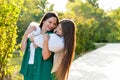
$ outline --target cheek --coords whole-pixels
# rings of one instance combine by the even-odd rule
[[[46,24],[45,27],[46,29],[50,29],[49,28]]]
[[[57,34],[61,36],[62,35],[61,31],[57,31]]]
[[[56,27],[58,26],[54,26],[54,29],[58,28]]]
[[[53,26],[55,27],[51,27],[51,29],[55,29],[57,27]]]
[[[63,34],[61,30],[60,33],[61,37]]]

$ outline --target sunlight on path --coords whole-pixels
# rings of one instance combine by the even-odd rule
[[[102,47],[91,52],[86,54],[83,56],[74,61],[71,67],[70,71],[69,78],[68,80],[120,80],[120,44],[116,44],[114,43],[112,44],[108,44],[103,47]]]

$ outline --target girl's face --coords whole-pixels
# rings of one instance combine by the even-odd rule
[[[56,29],[57,23],[57,19],[55,17],[51,17],[51,18],[46,19],[48,20],[43,21],[43,27],[46,31],[50,31],[54,29],[55,27]]]
[[[54,33],[55,33],[60,36],[63,36],[61,24],[59,24],[55,30],[54,28]]]

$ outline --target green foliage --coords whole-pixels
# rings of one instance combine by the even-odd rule
[[[50,6],[47,0],[24,0],[24,3],[20,13],[19,18],[17,22],[18,30],[18,35],[19,35],[17,39],[17,41],[18,45],[21,41],[23,35],[25,31],[30,23],[31,22],[33,22],[34,21],[39,23],[41,19],[41,18],[44,14],[46,11],[52,11],[53,10],[53,6],[55,5],[51,4]]]
[[[77,35],[76,33],[77,37],[77,43],[76,50],[76,54],[80,54],[82,52],[88,51],[94,49],[95,47],[93,43],[94,43],[92,39],[93,37],[94,30],[96,29],[97,23],[93,20],[95,19],[88,19],[83,23],[79,23],[77,26]]]
[[[97,1],[99,0],[86,0],[87,2],[96,8],[98,8],[99,7]]]
[[[69,12],[66,16],[65,14],[64,17],[68,17],[73,19],[75,21],[77,28],[77,32],[76,37],[77,41],[76,48],[76,54],[79,54],[83,52],[88,51],[95,48],[94,43],[93,45],[94,41],[92,40],[94,33],[95,29],[98,27],[98,23],[99,22],[95,21],[95,18],[90,16],[90,15],[92,12],[91,10],[93,9],[91,5],[80,2],[82,1],[76,0],[75,0],[74,4],[73,2],[71,3],[69,2],[67,6]]]
[[[38,7],[37,6],[38,2],[39,4],[39,0],[33,0],[35,1],[31,0],[24,0],[24,3],[20,13],[19,16],[17,23],[18,29],[18,35],[19,35],[17,39],[17,43],[19,44],[23,35],[24,32],[28,26],[30,22],[35,21],[39,21],[37,20],[39,19],[41,15],[39,14],[41,13]],[[36,17],[36,20],[35,19]]]
[[[12,79],[13,80],[23,80],[22,77],[22,76],[19,72],[20,67],[22,59],[22,57],[19,57],[15,58],[11,58],[11,59],[8,64],[13,66],[11,66],[12,72],[12,77],[11,75]]]
[[[114,28],[116,29],[112,30],[112,34],[110,34],[110,36],[115,38],[117,40],[113,40],[119,42],[120,42],[120,19],[119,21],[120,17],[120,8],[117,9],[112,11],[108,13],[108,17],[109,15],[110,17],[114,22],[114,24],[112,26],[116,27]],[[110,39],[110,38],[109,37],[109,39]]]
[[[22,4],[21,0],[19,0],[20,2],[16,2],[17,0],[13,0],[11,1],[7,0],[3,0],[6,2],[2,2],[2,4],[0,7],[0,14],[1,12],[0,21],[0,80],[3,80],[3,77],[9,80],[8,77],[10,78],[13,77],[12,80],[21,80],[21,75],[18,74],[20,63],[21,59],[17,59],[18,57],[24,55],[20,52],[19,47],[20,45],[16,47],[18,47],[15,51],[16,37],[17,37],[16,32],[17,28],[16,25],[16,21],[17,21],[18,31],[18,34],[17,43],[20,43],[21,39],[23,34],[30,22],[34,21],[38,22],[46,11],[52,11],[54,6],[52,3],[51,5],[46,1],[48,0],[24,0],[24,3],[22,7],[21,12],[19,6]],[[62,12],[58,12],[59,16],[60,19],[67,18],[73,19],[75,21],[77,29],[76,37],[77,39],[76,50],[76,54],[81,54],[85,52],[95,48],[94,43],[99,42],[120,42],[120,8],[117,9],[110,12],[105,13],[102,9],[100,9],[97,3],[98,0],[85,0],[88,2],[83,3],[82,0],[69,0],[67,7],[67,12],[63,13]],[[19,15],[19,17],[18,22],[17,19],[18,13]],[[11,60],[10,59],[11,57],[15,58]],[[7,64],[9,60],[10,60],[9,64]],[[8,75],[12,73],[14,74],[12,75]],[[11,54],[14,53],[14,55]],[[19,13],[19,11],[20,11],[20,14]]]
[[[2,4],[0,6],[0,14],[1,12],[0,16],[1,14],[0,19],[0,80],[4,80],[6,78],[8,80],[7,78],[9,77],[10,79],[11,75],[11,74],[13,70],[9,68],[12,66],[7,64],[12,56],[12,54],[15,50],[16,39],[17,37],[17,31],[16,33],[17,29],[16,22],[18,18],[18,15],[20,11],[20,7],[22,3],[22,1],[20,0],[21,1],[10,0],[12,1],[5,0],[1,2]]]
[[[119,42],[120,37],[117,35],[120,35],[119,18],[120,17],[118,17],[120,9],[116,11],[113,13],[112,14],[116,14],[118,15],[113,15],[114,17],[114,18],[109,16],[101,9],[99,7],[97,1],[99,0],[86,0],[86,2],[84,3],[80,0],[75,0],[73,1],[69,0],[68,4],[67,5],[67,11],[70,13],[64,13],[61,18],[67,17],[70,18],[74,19],[75,23],[76,21],[77,27],[77,42],[76,53],[78,54],[82,52],[87,51],[94,48],[94,43],[97,42]]]
[[[94,19],[98,22],[98,26],[94,32],[94,35],[93,40],[96,42],[117,42],[118,41],[117,38],[117,34],[119,30],[118,31],[117,24],[114,20],[114,19],[109,16],[102,10],[98,7],[97,2],[99,0],[87,0],[90,4],[88,5],[91,5],[91,9],[89,9],[89,16],[94,17],[92,18],[96,18]],[[94,4],[96,5],[93,5]]]

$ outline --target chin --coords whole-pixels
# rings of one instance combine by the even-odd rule
[[[52,31],[49,29],[47,29],[47,31]]]

